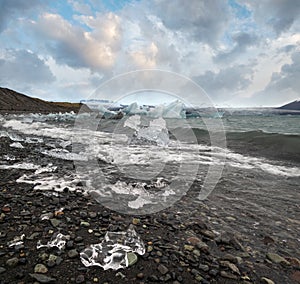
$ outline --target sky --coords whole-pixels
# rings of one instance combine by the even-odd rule
[[[63,0],[59,1],[43,0],[0,0],[0,86],[10,88],[28,95],[54,101],[71,101],[75,102],[88,98],[101,83],[123,73],[141,69],[157,69],[175,72],[189,78],[202,87],[216,106],[229,107],[245,107],[278,106],[300,98],[300,1],[290,0],[129,0]]]

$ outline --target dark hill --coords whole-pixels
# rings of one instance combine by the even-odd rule
[[[295,100],[297,101],[292,102],[278,108],[278,109],[289,110],[299,110],[300,112],[300,101]]]
[[[0,113],[22,113],[26,112],[39,113],[50,113],[65,112],[69,112],[73,111],[77,113],[82,106],[81,111],[88,112],[92,111],[85,105],[80,103],[53,102],[49,102],[37,98],[33,98],[23,94],[17,92],[10,89],[0,87]]]

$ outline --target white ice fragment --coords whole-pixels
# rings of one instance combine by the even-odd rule
[[[20,235],[22,236],[16,236],[13,240],[8,242],[7,245],[10,247],[12,247],[23,244],[23,240],[25,236],[25,234]]]
[[[37,249],[39,249],[43,247],[49,248],[53,247],[57,247],[60,250],[64,249],[65,245],[67,240],[69,240],[69,236],[67,234],[67,236],[60,233],[56,234],[53,234],[53,235],[50,241],[48,241],[46,245],[41,244],[41,243],[40,239],[37,244]]]
[[[19,148],[19,149],[23,149],[25,147],[19,142],[14,142],[10,144],[10,147]]]
[[[128,206],[131,208],[136,209],[142,208],[142,207],[147,204],[151,204],[154,203],[149,200],[142,198],[144,197],[138,196],[137,199],[128,202]]]
[[[135,252],[141,255],[145,254],[145,247],[143,242],[138,235],[134,229],[133,225],[130,225],[126,232],[107,232],[102,242],[98,244],[91,245],[85,249],[80,253],[80,257],[82,262],[86,267],[91,266],[100,266],[105,270],[110,269],[117,270],[128,266],[128,259],[127,254],[130,252]]]

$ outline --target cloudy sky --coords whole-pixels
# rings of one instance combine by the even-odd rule
[[[88,97],[99,84],[119,74],[140,69],[158,69],[176,72],[192,79],[204,89],[217,106],[278,106],[300,97],[300,1],[294,0],[141,0],[68,0],[64,1],[38,0],[0,0],[0,86],[10,88],[42,99],[61,101],[77,101]]]

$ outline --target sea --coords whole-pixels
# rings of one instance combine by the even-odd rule
[[[185,211],[204,204],[219,217],[212,220],[215,231],[229,230],[247,235],[258,234],[262,231],[283,242],[290,243],[289,250],[298,250],[300,243],[299,233],[300,229],[300,115],[274,111],[273,109],[225,109],[221,115],[185,118],[146,117],[141,114],[127,115],[120,119],[107,119],[96,113],[34,114],[16,114],[0,115],[0,139],[7,139],[9,148],[1,153],[0,170],[18,169],[27,171],[18,178],[17,182],[32,185],[33,190],[41,190],[53,195],[62,190],[83,190],[87,194],[91,194],[98,202],[112,210],[129,215],[153,214],[171,207],[176,210],[176,204],[191,191],[194,195]],[[64,163],[73,163],[73,167],[64,168]],[[18,157],[16,149],[24,154]]]

